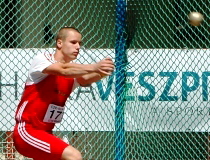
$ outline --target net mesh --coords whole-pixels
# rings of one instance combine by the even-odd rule
[[[209,103],[209,80],[210,73],[208,64],[210,55],[209,44],[209,13],[210,0],[172,0],[168,1],[158,0],[143,1],[137,0],[90,0],[70,1],[48,0],[12,0],[1,0],[0,38],[1,42],[0,59],[0,124],[1,128],[0,135],[0,159],[30,159],[17,153],[13,145],[12,136],[15,110],[20,98],[32,58],[39,53],[54,52],[55,43],[54,39],[57,31],[64,26],[73,26],[79,29],[83,36],[83,44],[77,62],[82,63],[94,63],[108,56],[123,63],[123,64],[116,63],[119,70],[112,75],[86,88],[77,88],[67,101],[66,110],[62,123],[53,130],[56,135],[80,150],[85,159],[209,159]],[[193,11],[199,12],[204,15],[204,20],[200,26],[193,26],[189,23],[188,14]],[[126,80],[121,87],[126,87],[121,96],[115,96],[119,91],[120,86],[116,87],[122,70]],[[114,53],[120,52],[125,48],[116,47],[116,45],[125,45],[126,49],[123,56]],[[121,15],[117,14],[117,8],[122,13],[122,4],[126,4],[125,12]],[[122,35],[117,25],[123,27]],[[120,35],[123,40],[116,43]],[[123,103],[116,103],[119,97]],[[121,114],[119,118],[116,113]]]

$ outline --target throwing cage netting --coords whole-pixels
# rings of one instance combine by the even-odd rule
[[[2,0],[0,13],[1,17],[0,34],[1,41],[0,60],[0,122],[1,127],[0,136],[1,141],[0,150],[1,159],[27,159],[16,152],[12,140],[12,131],[14,124],[14,114],[21,95],[29,66],[32,59],[37,53],[54,52],[55,43],[54,38],[58,29],[64,26],[73,26],[79,29],[83,35],[83,43],[77,63],[94,63],[108,56],[114,59],[116,67],[114,74],[86,88],[77,88],[66,103],[66,112],[62,122],[54,130],[55,134],[80,150],[85,159],[114,159],[118,160],[143,159],[209,159],[209,133],[210,129],[209,117],[210,113],[209,102],[209,81],[210,71],[209,64],[210,60],[209,39],[209,13],[210,0],[174,0],[166,1],[158,0],[82,0],[78,1],[46,0],[24,0]],[[205,18],[200,26],[193,26],[189,24],[188,15],[192,11],[201,12]]]

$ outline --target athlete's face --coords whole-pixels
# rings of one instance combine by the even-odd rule
[[[67,31],[67,37],[63,40],[61,40],[61,51],[64,55],[64,56],[70,60],[72,60],[76,59],[79,53],[79,51],[81,43],[81,38],[82,38],[81,34],[76,31],[72,30],[68,30],[70,31]]]

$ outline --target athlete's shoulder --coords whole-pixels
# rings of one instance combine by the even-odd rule
[[[55,63],[54,56],[53,54],[49,54],[45,53],[41,54],[42,53],[38,54],[34,57],[34,58],[31,64],[31,66],[29,72],[32,73],[37,72],[41,72],[46,68],[54,63]]]
[[[55,62],[53,54],[47,53],[41,53],[37,54],[34,58],[34,61],[46,61],[46,60],[52,63],[54,63]]]

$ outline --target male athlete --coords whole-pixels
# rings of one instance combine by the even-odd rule
[[[64,111],[65,102],[73,90],[78,86],[87,86],[112,73],[114,69],[114,63],[110,58],[106,58],[94,64],[79,64],[71,62],[76,59],[79,53],[82,37],[79,31],[72,27],[64,27],[59,30],[56,39],[56,50],[54,54],[38,54],[34,59],[31,65],[23,94],[17,109],[15,117],[16,123],[13,136],[15,146],[18,152],[23,155],[34,159],[35,160],[82,160],[82,155],[78,150],[52,134],[52,131],[56,123],[61,122]]]

